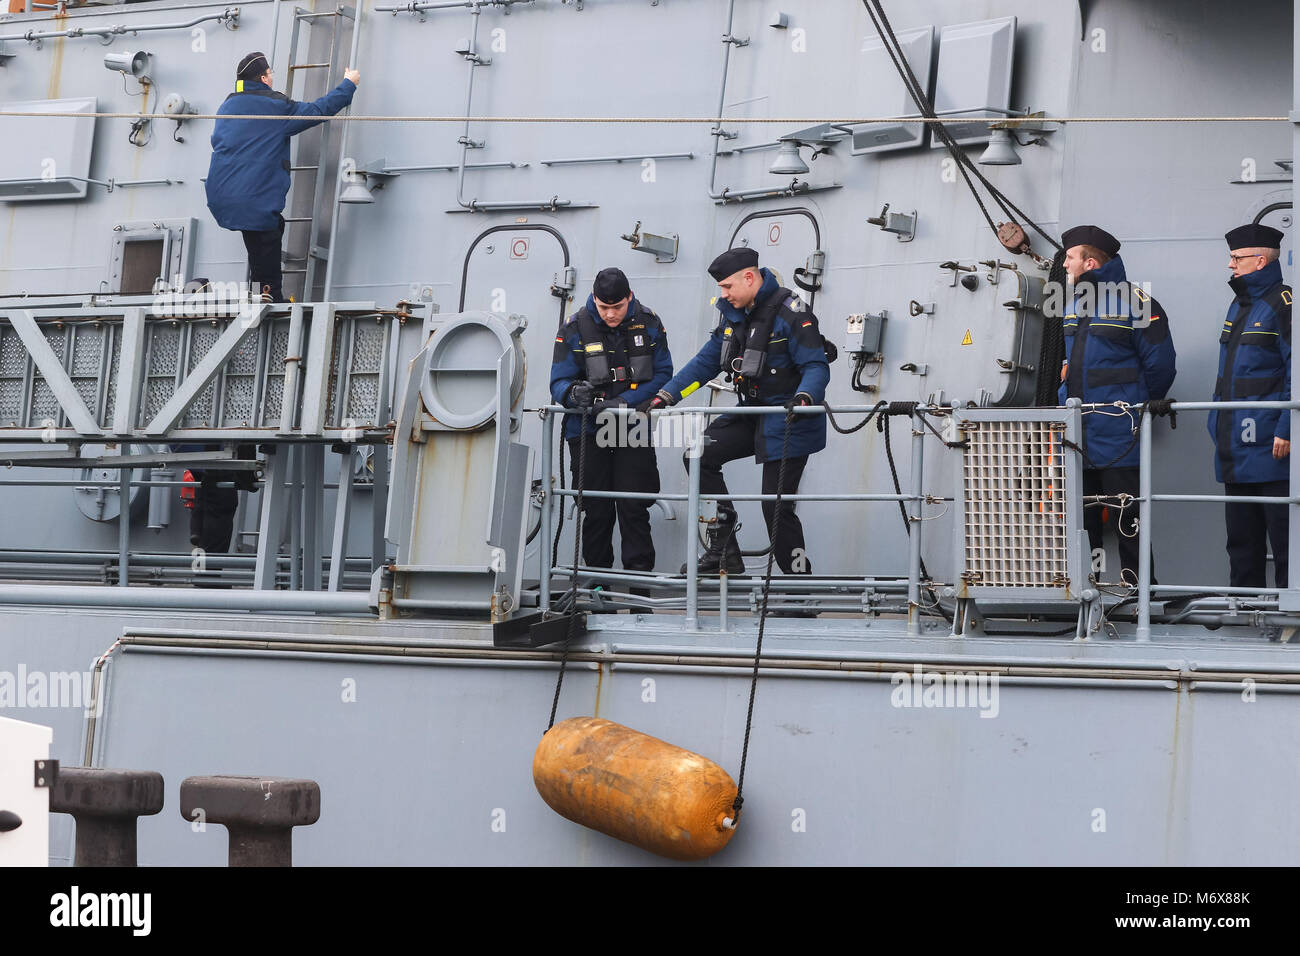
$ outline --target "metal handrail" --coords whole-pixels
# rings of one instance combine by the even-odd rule
[[[925,412],[941,410],[942,406],[918,406],[912,413],[912,491],[907,494],[849,494],[781,495],[783,501],[814,501],[906,502],[909,510],[908,625],[909,634],[919,631],[920,583],[921,505],[930,499],[921,488],[924,430],[919,423],[919,416]],[[750,494],[702,494],[700,490],[699,454],[689,454],[687,458],[688,488],[686,493],[634,493],[583,491],[586,497],[686,501],[688,516],[698,516],[700,501],[775,501],[776,495]],[[553,510],[559,499],[576,496],[574,489],[547,489],[543,506],[539,533],[543,543],[540,548],[539,605],[544,608],[550,606],[551,550]],[[652,416],[786,415],[783,406],[691,406],[656,410]],[[695,534],[686,535],[686,612],[683,625],[688,631],[698,629],[699,587]],[[542,457],[548,481],[550,476],[554,441],[554,422],[579,411],[552,404],[536,408],[542,419]],[[884,413],[879,406],[835,406],[815,405],[792,409],[795,415],[857,414]],[[633,408],[610,409],[619,416],[634,414]],[[571,576],[576,577],[579,571],[570,568]],[[726,623],[724,618],[719,624],[725,632]]]
[[[1149,641],[1151,636],[1151,549],[1150,536],[1151,508],[1154,500],[1240,501],[1232,496],[1156,496],[1152,490],[1152,415],[1141,415],[1139,434],[1139,517],[1138,540],[1139,558],[1138,581],[1138,616],[1136,639],[1143,642]],[[1289,401],[1227,402],[1172,402],[1171,411],[1204,411],[1246,409],[1267,409],[1290,410],[1300,409],[1300,402]],[[1212,590],[1223,593],[1279,594],[1291,589],[1268,588],[1252,589],[1230,588],[1199,588],[1160,585],[1162,589],[1181,591]],[[1296,504],[1298,499],[1290,498],[1258,499],[1273,503]],[[1293,526],[1295,515],[1291,514],[1288,524]],[[1292,535],[1297,529],[1289,528]]]

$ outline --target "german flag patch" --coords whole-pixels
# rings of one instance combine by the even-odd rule
[[[803,322],[801,326],[805,328],[811,325],[812,325],[811,319],[810,321]]]

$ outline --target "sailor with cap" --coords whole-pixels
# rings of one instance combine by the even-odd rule
[[[297,102],[271,89],[273,74],[266,56],[259,51],[246,55],[238,64],[235,89],[218,108],[218,116],[300,116],[302,120],[216,119],[211,140],[213,153],[206,183],[207,205],[221,227],[242,232],[249,258],[250,282],[271,301],[283,301],[281,247],[285,223],[281,214],[290,184],[290,137],[322,122],[321,118],[334,115],[350,104],[360,79],[358,70],[345,70],[345,78],[333,91],[310,103]]]
[[[565,415],[564,436],[570,443],[573,480],[578,483],[580,441],[586,441],[583,487],[588,491],[659,492],[660,486],[656,456],[648,427],[638,427],[625,416],[601,415],[606,410],[641,405],[670,379],[673,369],[666,331],[656,313],[635,298],[626,275],[615,267],[598,272],[585,306],[569,317],[556,334],[550,385],[552,400],[569,408],[593,410],[582,438],[582,416]],[[591,567],[613,567],[612,537],[616,515],[619,527],[624,568],[633,571],[654,571],[655,557],[649,518],[650,500],[584,497],[583,563]]]
[[[1086,404],[1126,403],[1133,406],[1166,396],[1176,375],[1176,354],[1166,313],[1158,301],[1126,280],[1125,266],[1119,255],[1120,241],[1096,225],[1082,225],[1063,231],[1064,264],[1073,292],[1063,322],[1066,362],[1061,372],[1060,402],[1074,396]],[[1138,503],[1130,499],[1139,495],[1139,450],[1137,436],[1137,413],[1117,408],[1095,410],[1085,415],[1084,496],[1105,496],[1106,511],[1115,515],[1122,580],[1134,587],[1138,581]],[[1085,507],[1085,523],[1097,571],[1103,569],[1103,508],[1094,502]]]
[[[1254,223],[1237,227],[1226,234],[1232,278],[1228,282],[1236,296],[1222,325],[1215,401],[1290,401],[1292,291],[1284,283],[1279,257],[1283,233],[1268,226]],[[1247,409],[1211,412],[1208,425],[1216,445],[1216,477],[1228,496],[1289,497],[1290,411],[1272,409]],[[1288,581],[1288,505],[1230,502],[1225,505],[1231,587],[1266,587],[1266,542],[1272,543],[1276,587],[1286,588]]]
[[[707,269],[722,293],[716,300],[720,320],[702,349],[658,394],[648,407],[658,408],[677,403],[723,371],[736,390],[742,406],[760,405],[790,408],[823,403],[829,378],[828,354],[815,317],[796,294],[780,286],[772,272],[759,266],[756,250],[735,247],[718,256]],[[752,455],[762,467],[762,493],[776,494],[787,426],[785,414],[747,416],[719,415],[707,428],[700,462],[702,494],[728,494],[721,467],[727,462]],[[826,447],[825,416],[800,415],[791,422],[782,494],[796,494],[809,455]],[[700,574],[717,574],[724,565],[728,573],[743,573],[744,565],[735,541],[736,513],[730,502],[719,502],[716,528],[711,531],[707,550],[698,563]],[[792,503],[784,501],[774,546],[776,562],[785,574],[811,574],[811,565],[805,552],[803,530]],[[761,505],[770,533],[775,517],[775,502],[765,501]]]

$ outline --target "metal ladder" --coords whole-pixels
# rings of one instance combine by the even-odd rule
[[[309,301],[314,293],[319,267],[328,259],[329,247],[321,244],[322,225],[319,211],[332,208],[334,177],[321,174],[336,169],[337,158],[330,155],[336,137],[333,123],[324,123],[315,130],[295,137],[296,147],[290,171],[294,177],[288,209],[295,215],[285,217],[286,229],[284,263],[285,291],[300,302]],[[325,70],[325,82],[314,95],[309,95],[310,85],[304,81],[302,99],[314,98],[327,92],[341,81],[343,66],[339,57],[350,49],[340,42],[340,19],[347,18],[356,24],[356,8],[340,4],[333,10],[316,12],[296,6],[289,46],[286,94],[293,99],[298,74],[304,71]],[[308,239],[304,248],[298,233],[299,256],[287,252],[294,247],[290,237],[290,226],[308,223]],[[307,40],[307,62],[298,61],[300,42],[305,33]],[[312,61],[313,54],[319,56],[328,42],[327,59]],[[303,276],[301,287],[291,286],[290,276]],[[324,29],[329,30],[327,39],[319,34]],[[302,176],[310,174],[310,185]],[[311,195],[309,204],[304,198]]]

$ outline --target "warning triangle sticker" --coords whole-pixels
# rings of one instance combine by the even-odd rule
[[[968,346],[973,345],[973,342],[970,330],[968,328],[965,333],[964,337],[961,343],[962,346]]]

